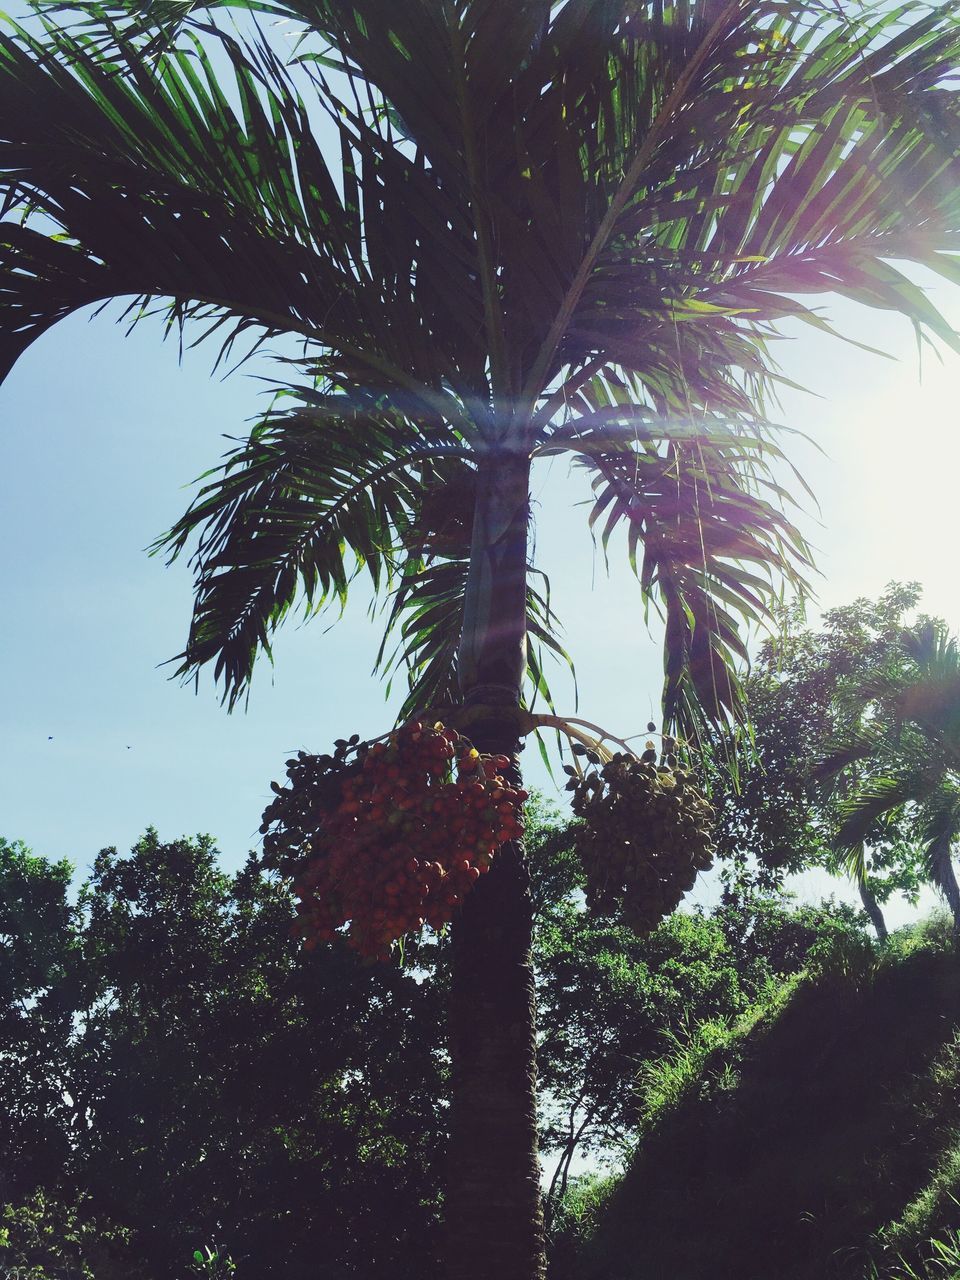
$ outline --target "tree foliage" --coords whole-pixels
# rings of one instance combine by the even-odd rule
[[[554,1171],[546,1189],[548,1210],[555,1211],[564,1197],[576,1159],[616,1160],[632,1149],[643,1110],[639,1082],[642,1067],[663,1057],[676,1040],[693,1036],[701,1023],[738,1017],[775,982],[799,971],[816,939],[838,927],[858,931],[853,913],[827,905],[796,909],[784,897],[755,893],[735,907],[728,901],[711,914],[676,912],[648,937],[640,938],[614,918],[583,910],[584,875],[574,851],[575,824],[563,823],[539,800],[534,808],[529,853],[536,898],[535,956],[538,976],[539,1080],[543,1093],[541,1142]]]
[[[826,611],[818,628],[806,627],[798,609],[785,613],[781,632],[764,644],[746,684],[750,703],[754,750],[734,784],[720,756],[711,773],[720,854],[743,871],[752,855],[761,884],[778,885],[785,874],[817,866],[839,875],[851,870],[868,897],[884,902],[896,890],[914,902],[926,875],[916,830],[902,806],[874,815],[859,834],[860,858],[850,865],[841,833],[850,796],[866,778],[864,749],[869,739],[879,750],[880,724],[867,713],[877,705],[870,694],[914,668],[906,644],[906,617],[919,601],[919,586],[892,584],[876,602],[861,598],[847,606]],[[902,750],[886,715],[887,761]],[[823,760],[832,757],[835,786],[823,786]]]
[[[3,1002],[0,1006],[0,1162],[17,1256],[43,1258],[52,1277],[65,1259],[123,1258],[150,1277],[213,1274],[190,1261],[195,1251],[231,1260],[240,1276],[421,1276],[435,1269],[448,1084],[441,1011],[447,977],[447,945],[424,939],[407,970],[366,966],[339,943],[303,954],[289,936],[291,901],[287,890],[251,861],[233,876],[225,874],[210,838],[164,842],[151,829],[125,857],[104,849],[79,895],[68,895],[69,867],[33,855],[21,844],[4,843],[0,901],[18,908],[4,919]],[[571,830],[539,799],[530,809],[530,857],[537,918],[543,1142],[557,1175],[550,1199],[560,1201],[574,1156],[623,1153],[637,1130],[637,1071],[702,1020],[739,1014],[776,975],[796,971],[820,926],[816,913],[802,922],[771,902],[734,928],[722,917],[677,915],[644,941],[609,920],[585,914]]]
[[[27,1194],[38,1184],[69,1201],[83,1192],[99,1212],[131,1230],[154,1275],[177,1275],[195,1250],[222,1246],[249,1275],[317,1276],[419,1274],[433,1266],[445,1071],[440,1051],[438,988],[397,970],[372,971],[339,947],[315,959],[299,953],[289,936],[291,905],[287,892],[250,863],[233,877],[223,874],[209,838],[163,842],[150,830],[125,857],[103,850],[75,907],[43,925],[48,944],[71,950],[76,959],[72,983],[52,972],[22,1021],[44,1031],[43,1007],[54,1002],[65,1011],[56,1042],[37,1047],[26,1035],[3,1042],[3,1058],[32,1065],[32,1075],[3,1072],[3,1115],[15,1131],[4,1143],[4,1165],[13,1173],[8,1195]],[[34,874],[56,883],[60,870],[33,859]],[[9,1160],[32,1143],[31,1163]]]
[[[947,898],[960,938],[960,893],[953,864],[954,851],[960,839],[960,648],[943,621],[926,618],[900,631],[895,659],[858,689],[848,722],[818,765],[819,775],[842,787],[841,822],[835,837],[849,865],[859,867],[872,832],[902,825],[918,854],[921,873]]]

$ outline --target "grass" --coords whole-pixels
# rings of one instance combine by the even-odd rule
[[[960,1232],[948,1231],[944,1239],[933,1239],[928,1242],[924,1257],[914,1266],[902,1257],[888,1269],[880,1270],[876,1264],[872,1264],[866,1280],[958,1280],[960,1276]]]
[[[838,936],[811,957],[811,974],[780,987],[736,1024],[709,1023],[673,1040],[663,1058],[642,1072],[643,1124],[637,1154],[622,1179],[593,1184],[566,1228],[564,1248],[555,1251],[550,1280],[834,1280],[960,1280],[960,1116],[960,960],[945,947],[950,935],[936,923],[897,936],[885,953]]]

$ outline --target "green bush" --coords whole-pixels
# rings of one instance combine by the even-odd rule
[[[848,987],[859,992],[872,981],[877,972],[878,954],[876,946],[864,932],[839,921],[828,921],[823,924],[806,957],[807,974],[820,984]]]
[[[575,1280],[575,1260],[580,1249],[592,1238],[611,1195],[619,1183],[619,1175],[590,1173],[573,1179],[566,1194],[559,1203],[551,1221],[548,1237],[549,1280]]]
[[[920,920],[899,930],[890,939],[890,949],[892,956],[905,956],[917,951],[950,952],[953,948],[953,919],[946,911],[939,910]]]
[[[0,1209],[0,1274],[7,1280],[141,1280],[143,1273],[130,1251],[130,1232],[89,1215],[85,1196],[71,1206],[50,1198],[38,1190],[27,1200],[17,1205],[7,1204]]]

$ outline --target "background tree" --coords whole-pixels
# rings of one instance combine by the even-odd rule
[[[892,584],[876,602],[861,598],[848,606],[827,611],[819,628],[805,627],[799,609],[785,613],[781,632],[764,643],[746,683],[754,745],[734,785],[722,754],[711,773],[720,854],[727,862],[730,905],[752,877],[761,888],[781,885],[785,875],[814,867],[854,877],[864,907],[882,940],[887,935],[881,905],[896,891],[914,902],[926,877],[920,845],[903,809],[878,813],[860,835],[858,858],[851,861],[838,837],[845,802],[864,767],[849,750],[851,741],[859,742],[871,690],[901,674],[909,661],[904,645],[905,618],[920,600],[919,586]],[[846,741],[843,784],[825,788],[820,767],[833,745]]]
[[[597,495],[590,519],[605,543],[621,528],[644,595],[661,603],[666,619],[664,717],[683,726],[736,714],[740,624],[767,612],[773,578],[802,571],[807,548],[778,505],[766,400],[776,378],[766,345],[783,318],[826,323],[795,295],[830,291],[903,314],[952,343],[953,332],[890,259],[918,261],[955,279],[957,101],[944,87],[960,47],[949,13],[766,0],[675,2],[420,0],[224,0],[225,6],[292,19],[295,37],[285,46],[217,22],[218,3],[45,5],[88,20],[71,32],[51,22],[39,36],[8,23],[0,44],[1,374],[31,341],[70,311],[131,295],[134,320],[158,299],[173,328],[198,319],[224,343],[290,333],[304,341],[271,411],[208,484],[165,543],[174,555],[196,541],[196,607],[181,670],[190,675],[211,661],[231,704],[247,690],[256,657],[299,598],[310,611],[344,599],[355,568],[396,589],[388,621],[410,677],[409,707],[455,702],[473,710],[477,746],[514,754],[524,673],[543,690],[541,659],[526,638],[558,648],[553,618],[528,574],[529,476],[534,457],[565,451],[587,470]],[[542,1270],[535,1132],[530,906],[521,852],[509,848],[466,904],[455,931],[449,1019],[452,1071],[449,1275],[528,1279]],[[475,497],[438,545],[423,500],[446,487]]]
[[[440,1269],[440,1214],[449,1078],[440,1019],[449,974],[450,942],[425,940],[407,971],[364,965],[339,942],[306,953],[290,938],[290,891],[251,861],[234,876],[225,875],[209,838],[165,842],[150,830],[126,856],[104,849],[74,907],[61,894],[69,871],[13,844],[4,847],[46,892],[19,892],[16,921],[7,922],[0,974],[27,969],[36,974],[24,1003],[11,990],[0,1010],[0,1155],[10,1240],[3,1264],[83,1269],[175,1279],[220,1273],[191,1261],[196,1251],[235,1265],[237,1280],[256,1277],[417,1280]],[[617,1157],[637,1138],[638,1072],[703,1021],[740,1014],[776,978],[797,971],[830,917],[815,908],[796,913],[769,899],[740,933],[725,916],[677,915],[643,941],[612,921],[586,915],[570,826],[535,799],[528,844],[536,918],[542,1144],[555,1169],[547,1206],[559,1206],[576,1156]],[[59,1010],[58,1035],[46,1043],[52,1006]],[[50,966],[51,954],[71,961]]]
[[[896,658],[860,689],[849,722],[819,765],[819,773],[842,787],[841,822],[836,838],[849,864],[856,869],[862,864],[864,847],[877,827],[905,826],[913,845],[920,852],[923,875],[945,896],[953,916],[955,939],[960,940],[960,893],[953,864],[953,850],[960,838],[960,649],[942,620],[926,619],[899,632]],[[850,773],[854,774],[853,782],[843,786]]]
[[[72,970],[46,966],[25,1006],[3,1004],[0,1164],[11,1175],[5,1198],[23,1201],[38,1189],[70,1205],[87,1198],[81,1217],[106,1218],[134,1234],[134,1251],[153,1276],[185,1276],[193,1250],[222,1249],[250,1276],[418,1276],[435,1270],[447,1072],[441,1049],[442,986],[394,969],[371,970],[343,947],[303,954],[290,937],[291,902],[287,889],[250,863],[233,877],[222,873],[210,838],[164,842],[150,830],[126,857],[104,849],[75,909],[45,915],[38,894],[22,901],[12,951],[37,968],[52,950],[74,956]],[[29,855],[34,881],[61,884],[64,868]],[[52,1047],[44,1042],[52,1006],[64,1023]]]
[[[4,1081],[4,1104],[0,1111],[0,1197],[6,1199],[23,1185],[31,1185],[45,1172],[65,1159],[68,1147],[69,1106],[64,1094],[68,1076],[68,1054],[76,990],[77,941],[74,912],[67,895],[72,869],[65,860],[54,864],[34,855],[22,842],[0,840],[0,1075]]]
[[[735,910],[729,900],[709,914],[677,912],[648,937],[640,938],[617,920],[584,910],[584,875],[573,848],[577,824],[551,821],[538,802],[528,846],[536,910],[534,957],[537,971],[539,1079],[543,1090],[541,1140],[545,1153],[556,1162],[546,1189],[546,1214],[551,1221],[566,1195],[576,1160],[588,1155],[603,1162],[623,1158],[636,1143],[641,1104],[638,1082],[644,1066],[661,1059],[677,1041],[695,1036],[698,1026],[713,1019],[735,1019],[777,982],[802,969],[812,944],[838,926],[856,930],[853,912],[827,904],[796,909],[783,894],[753,894]]]
[[[5,1204],[0,1212],[0,1264],[8,1277],[26,1277],[30,1280],[141,1280],[144,1274],[130,1248],[130,1232],[84,1214],[85,1205],[67,1206],[52,1201],[39,1189],[25,1202],[16,1206]]]

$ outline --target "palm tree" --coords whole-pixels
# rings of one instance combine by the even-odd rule
[[[847,864],[857,875],[863,875],[864,849],[872,833],[895,816],[904,817],[924,857],[928,879],[944,895],[954,919],[954,941],[960,943],[960,892],[953,863],[953,851],[960,842],[960,647],[941,622],[928,619],[901,635],[902,659],[860,691],[860,706],[845,736],[831,747],[819,767],[820,775],[837,781],[854,769],[858,777],[842,805],[843,818],[836,835],[837,846],[845,852]]]
[[[303,344],[284,366],[273,407],[207,483],[163,544],[173,556],[192,547],[197,603],[179,670],[191,676],[210,663],[230,705],[246,694],[257,658],[299,599],[310,613],[343,602],[358,570],[390,594],[383,664],[406,667],[409,710],[453,703],[468,711],[476,745],[516,755],[523,697],[545,691],[541,652],[560,648],[548,594],[528,563],[530,469],[534,459],[564,452],[587,470],[596,495],[588,522],[605,547],[619,533],[644,594],[665,616],[664,722],[686,731],[741,715],[736,667],[745,654],[742,626],[765,618],[782,575],[798,583],[809,559],[804,541],[783,510],[781,455],[768,409],[779,378],[769,347],[784,319],[830,327],[799,295],[831,292],[907,315],[918,329],[956,345],[951,329],[893,261],[915,261],[956,280],[958,103],[945,84],[960,55],[953,8],[744,0],[193,0],[59,5],[36,0],[28,27],[7,23],[0,41],[0,377],[33,339],[70,312],[122,296],[131,322],[160,308],[170,327],[220,339],[221,353],[290,333]],[[528,879],[520,847],[503,852],[455,925],[449,1037],[454,1079],[447,1276],[529,1280],[543,1268],[534,1114],[534,1037]]]

